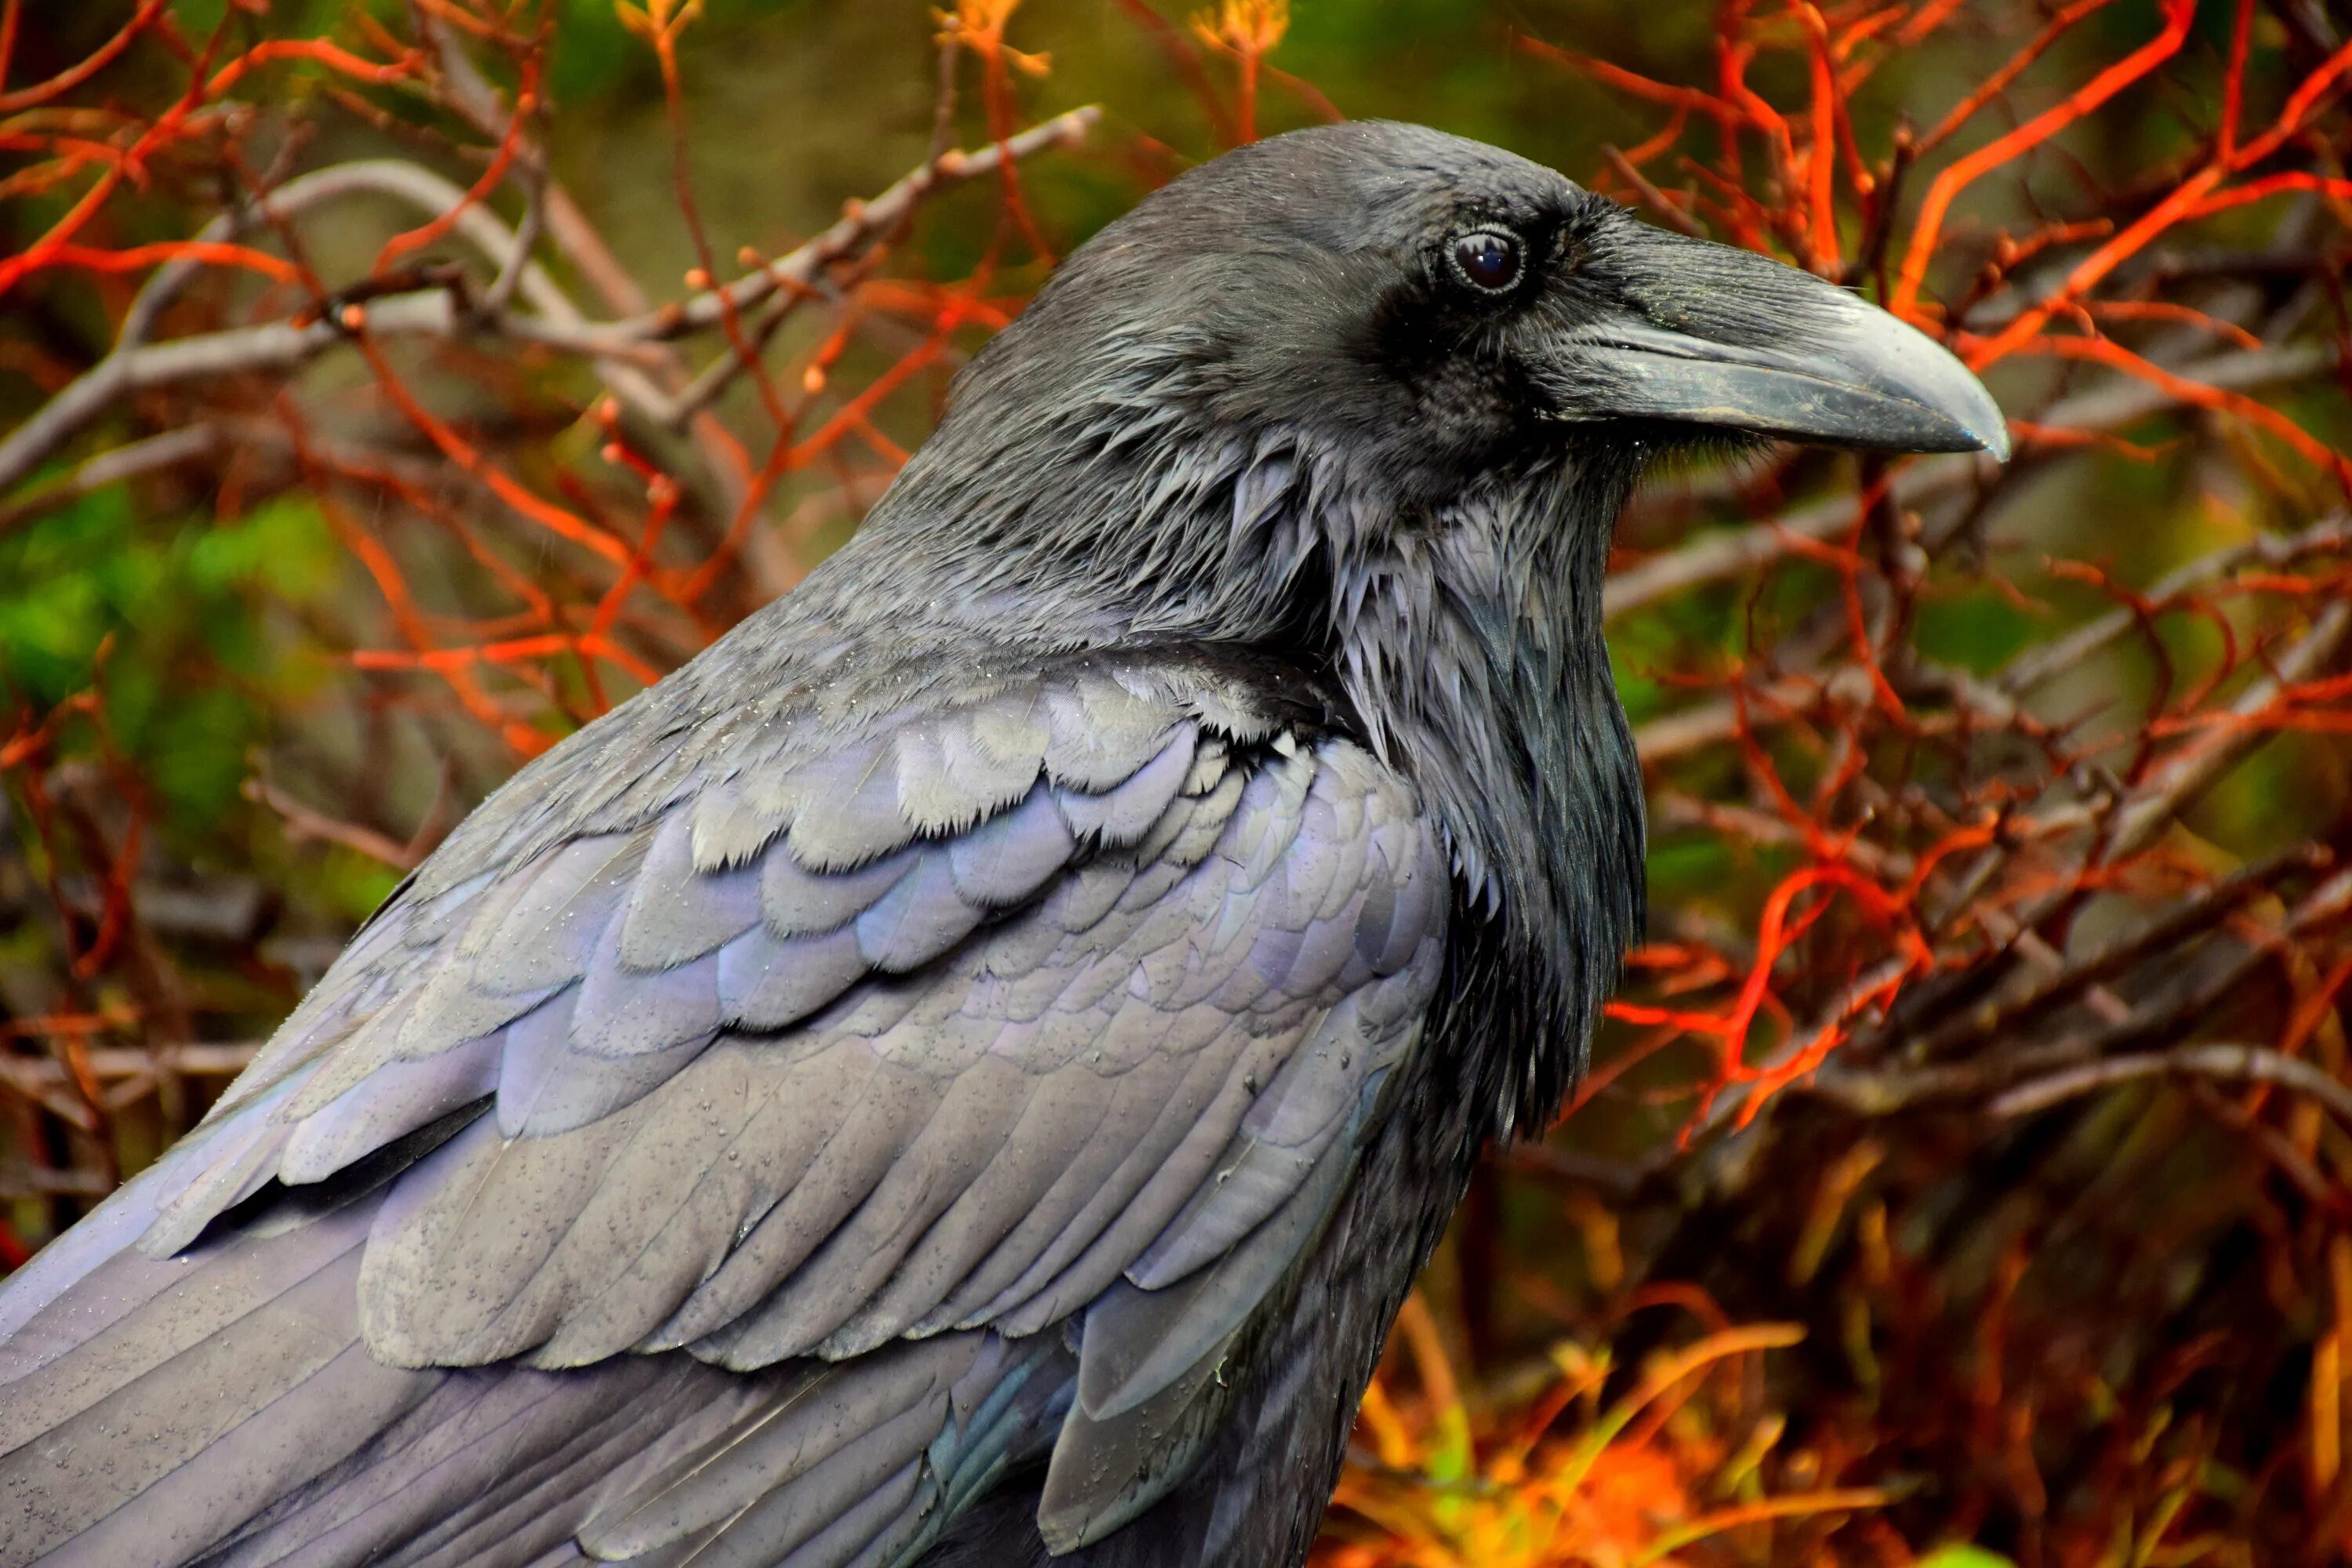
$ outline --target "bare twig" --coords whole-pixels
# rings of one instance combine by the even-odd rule
[[[220,446],[220,432],[211,425],[200,424],[139,440],[91,458],[66,479],[0,510],[0,534],[68,506],[89,494],[131,479],[169,468],[215,453]]]
[[[2004,1093],[1987,1104],[1987,1113],[2005,1121],[2041,1111],[2067,1100],[2122,1083],[2159,1076],[2191,1075],[2231,1081],[2251,1081],[2280,1085],[2318,1100],[2347,1125],[2352,1125],[2352,1089],[2313,1064],[2264,1047],[2243,1044],[2208,1044],[2105,1059],[2044,1077]]]
[[[1615,145],[1603,145],[1601,154],[1613,172],[1640,195],[1644,205],[1661,222],[1679,232],[1694,237],[1706,238],[1706,231],[1690,215],[1656,186]]]
[[[260,1048],[260,1041],[236,1043],[92,1048],[84,1053],[91,1072],[101,1081],[127,1079],[154,1071],[160,1063],[188,1076],[229,1078],[243,1070]],[[0,1054],[0,1081],[27,1097],[67,1089],[71,1078],[66,1064],[50,1058],[31,1058]]]
[[[257,775],[246,781],[243,791],[247,798],[269,809],[284,821],[289,837],[298,842],[311,840],[335,844],[399,870],[411,870],[424,858],[415,848],[364,826],[330,818],[272,785],[266,778]]]

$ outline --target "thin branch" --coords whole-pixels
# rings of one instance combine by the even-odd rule
[[[11,505],[0,508],[0,535],[70,505],[75,501],[114,484],[212,455],[219,448],[221,433],[214,425],[201,424],[164,432],[102,453],[84,463],[68,477]]]
[[[506,310],[527,273],[532,269],[531,258],[546,224],[548,206],[548,180],[543,168],[534,167],[524,170],[526,202],[524,213],[509,245],[509,255],[480,304],[484,313],[494,317]]]
[[[1614,174],[1630,186],[1662,223],[1676,231],[1696,238],[1707,238],[1706,231],[1685,209],[1675,204],[1661,190],[1614,144],[1605,144],[1601,149],[1602,155]]]
[[[2042,1110],[2065,1100],[2119,1084],[2152,1077],[2189,1075],[2231,1081],[2260,1082],[2284,1087],[2320,1101],[2346,1124],[2352,1125],[2352,1090],[2318,1067],[2267,1047],[2242,1043],[2178,1047],[2165,1051],[2109,1058],[2044,1077],[2002,1094],[1989,1103],[1987,1112],[1999,1120],[2014,1119]]]
[[[288,837],[296,843],[313,841],[334,844],[400,871],[412,870],[424,858],[417,848],[364,826],[331,818],[274,786],[266,777],[257,775],[246,781],[242,790],[247,798],[276,814],[284,824]]]

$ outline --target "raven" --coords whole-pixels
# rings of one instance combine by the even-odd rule
[[[525,767],[386,901],[204,1123],[0,1289],[0,1564],[268,1564],[1297,1565],[1305,1560],[1386,1331],[1488,1140],[1543,1126],[1580,1069],[1593,1017],[1643,919],[1643,797],[1600,626],[1610,529],[1646,463],[1680,445],[1775,436],[1885,450],[2006,450],[2001,416],[1967,370],[1927,339],[1829,284],[1758,256],[1657,231],[1549,170],[1488,147],[1407,125],[1358,121],[1251,144],[1181,176],[1085,246],[962,374],[945,420],[842,552],[690,664]]]

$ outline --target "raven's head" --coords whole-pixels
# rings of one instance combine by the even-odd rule
[[[1241,149],[1178,178],[1071,255],[1036,300],[966,369],[948,417],[871,522],[841,593],[892,615],[912,584],[927,614],[1050,645],[1180,637],[1271,648],[1330,671],[1367,743],[1419,782],[1446,832],[1468,902],[1501,920],[1511,993],[1533,1008],[1515,1036],[1559,1048],[1494,1053],[1500,1076],[1475,1098],[1518,1115],[1547,1115],[1643,912],[1642,784],[1601,638],[1601,590],[1610,528],[1648,460],[1675,447],[1777,437],[1888,451],[2007,451],[2001,414],[1958,361],[1916,331],[1830,283],[1756,255],[1659,231],[1549,170],[1493,148],[1410,125],[1358,122],[1289,134]]]

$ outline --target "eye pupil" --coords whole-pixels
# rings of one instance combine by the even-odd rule
[[[1490,291],[1506,290],[1517,282],[1521,269],[1520,247],[1515,237],[1492,230],[1483,230],[1462,236],[1454,244],[1454,260],[1465,279],[1477,288]]]

